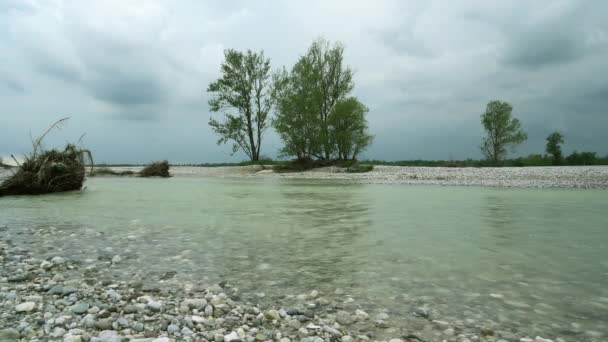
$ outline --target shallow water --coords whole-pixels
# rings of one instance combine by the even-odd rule
[[[457,326],[488,326],[520,336],[521,332],[566,340],[599,340],[608,334],[608,191],[505,189],[462,187],[405,186],[348,184],[339,182],[265,178],[175,178],[169,179],[95,178],[88,181],[84,192],[32,197],[0,198],[0,226],[8,226],[0,234],[44,256],[60,255],[83,261],[120,255],[124,260],[108,271],[114,274],[143,274],[147,280],[156,282],[166,271],[177,271],[175,282],[214,282],[226,280],[252,295],[264,296],[266,301],[289,301],[282,295],[305,293],[315,288],[330,297],[338,287],[369,313],[387,311],[393,324],[416,324],[410,313],[418,306],[429,306],[435,318]]]

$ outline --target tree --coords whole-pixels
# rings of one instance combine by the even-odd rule
[[[567,157],[566,158],[566,163],[569,165],[595,165],[597,162],[597,156],[595,152],[579,152],[575,151]]]
[[[370,110],[354,96],[343,100],[339,100],[328,117],[328,122],[330,133],[330,142],[333,145],[339,159],[346,160],[350,159],[355,160],[357,155],[370,145],[373,140],[373,136],[369,135],[366,115]]]
[[[320,123],[319,141],[323,149],[321,154],[316,156],[322,159],[330,159],[334,151],[330,140],[328,119],[336,104],[340,100],[345,98],[354,89],[353,77],[353,73],[349,66],[343,66],[343,56],[344,48],[341,43],[336,43],[332,46],[327,40],[320,38],[313,42],[306,55],[301,57],[301,61],[311,67],[311,76],[308,80],[313,91],[311,97],[319,117]]]
[[[495,100],[488,102],[485,113],[481,115],[481,121],[487,135],[484,137],[481,149],[483,154],[489,161],[495,165],[499,165],[507,154],[507,148],[513,148],[527,139],[527,134],[522,130],[520,121],[516,118],[512,118],[512,106],[508,103]]]
[[[263,134],[269,125],[268,115],[273,105],[271,93],[270,66],[270,59],[265,57],[263,51],[255,52],[249,50],[245,53],[229,49],[224,51],[225,60],[221,66],[221,77],[209,85],[207,91],[214,94],[209,103],[211,112],[224,112],[224,120],[221,121],[211,118],[209,124],[219,137],[218,145],[232,141],[234,154],[240,149],[253,161],[257,161],[259,157]]]
[[[553,165],[559,165],[563,162],[563,157],[561,148],[560,144],[564,144],[564,137],[561,133],[557,132],[553,132],[547,137],[546,150],[547,154],[551,155]]]
[[[307,160],[321,153],[322,148],[319,137],[321,125],[313,95],[315,85],[311,82],[312,76],[312,66],[307,59],[302,59],[297,62],[289,73],[284,69],[273,76],[274,86],[274,95],[276,114],[272,124],[285,145],[281,150],[281,156],[296,156],[298,160]]]

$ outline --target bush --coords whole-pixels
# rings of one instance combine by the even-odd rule
[[[167,160],[161,161],[153,162],[145,166],[139,173],[139,177],[162,177],[166,178],[171,176],[169,172],[170,165]]]
[[[136,173],[134,171],[128,170],[118,172],[106,167],[101,167],[103,168],[97,168],[89,174],[91,175],[90,176],[126,176],[134,175]]]
[[[364,173],[372,171],[374,168],[374,166],[369,164],[356,164],[346,168],[346,172],[349,173]]]

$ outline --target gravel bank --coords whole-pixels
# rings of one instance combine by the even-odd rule
[[[533,167],[473,168],[419,167],[375,166],[373,171],[366,173],[345,173],[343,169],[333,167],[317,169],[305,172],[283,173],[275,173],[269,168],[264,168],[260,166],[235,166],[233,167],[171,167],[171,173],[176,176],[195,177],[270,177],[304,179],[333,179],[359,183],[393,184],[430,185],[474,186],[534,188],[571,188],[594,189],[608,189],[608,166],[575,166],[553,167]],[[118,171],[127,170],[138,171],[138,168],[114,168]]]
[[[284,173],[275,173],[269,167],[253,166],[205,167],[195,167],[173,166],[170,171],[172,175],[180,177],[269,177],[303,179],[331,179],[359,183],[427,185],[475,186],[522,188],[569,188],[592,189],[608,189],[608,166],[574,166],[552,167],[515,167],[493,168],[467,168],[421,167],[375,166],[373,171],[366,173],[345,173],[343,169],[331,167],[302,172]],[[138,172],[141,167],[116,167],[112,170],[121,171],[129,170]],[[9,171],[0,170],[0,179],[7,175]]]
[[[259,174],[270,176],[288,178],[321,179],[341,179],[361,183],[411,184],[418,185],[445,185],[468,186],[509,187],[534,188],[573,188],[596,189],[608,189],[608,166],[579,166],[557,167],[534,167],[474,168],[419,167],[380,166],[375,166],[373,171],[359,174],[345,173],[335,168],[315,170],[305,172],[277,174],[263,170]]]
[[[112,268],[128,261],[117,254],[109,260],[70,260],[59,256],[43,259],[7,241],[0,241],[0,341],[25,341],[104,342],[143,341],[156,342],[177,341],[252,342],[275,341],[283,342],[364,341],[415,342],[428,341],[471,342],[553,342],[541,337],[530,337],[491,326],[470,325],[465,322],[446,322],[430,307],[411,307],[411,317],[417,323],[410,326],[390,316],[390,311],[374,311],[362,307],[340,289],[330,294],[312,290],[308,293],[291,296],[297,305],[283,308],[279,303],[257,303],[241,294],[237,286],[221,282],[208,287],[190,283],[174,283],[169,281],[176,274],[169,272],[159,280],[137,276],[121,277],[112,274]]]

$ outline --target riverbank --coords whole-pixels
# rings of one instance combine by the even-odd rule
[[[450,341],[459,342],[483,341],[492,342],[552,342],[540,337],[533,338],[493,326],[480,326],[469,321],[447,322],[431,307],[412,307],[408,320],[394,320],[389,311],[374,311],[362,306],[340,288],[329,294],[313,290],[308,293],[288,296],[274,302],[264,301],[265,295],[257,294],[253,299],[241,293],[237,284],[222,282],[210,286],[174,281],[175,272],[168,272],[155,279],[139,275],[119,276],[113,270],[130,261],[119,254],[106,258],[74,260],[61,256],[40,258],[34,253],[7,241],[0,241],[0,306],[2,310],[0,317],[0,341],[22,341],[111,342],[130,341],[165,342],[177,340],[192,341],[237,342],[290,341],[311,342],[336,341],[347,342],[380,340],[394,342]],[[296,304],[289,307],[281,306],[280,302],[290,300]]]
[[[608,189],[608,166],[574,166],[552,167],[511,167],[493,168],[489,167],[479,168],[375,166],[371,172],[361,173],[346,173],[343,168],[330,167],[301,172],[278,173],[273,171],[271,167],[255,166],[191,167],[173,166],[170,173],[175,176],[196,177],[270,177],[304,179],[325,179],[340,180],[357,183],[387,184],[434,185],[503,187],[514,188],[570,188],[593,189]],[[140,171],[139,167],[117,167],[112,169],[119,171]]]

